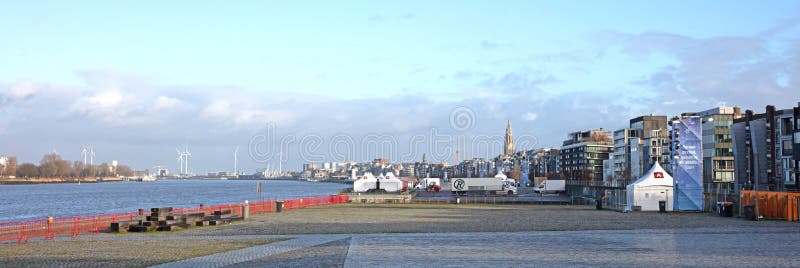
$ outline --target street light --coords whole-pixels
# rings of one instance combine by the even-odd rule
[[[673,171],[674,175],[675,191],[674,196],[675,202],[675,206],[672,210],[680,210],[679,201],[679,187],[678,172],[679,174],[678,167],[678,161],[681,157],[678,155],[674,155],[673,157],[675,161],[674,162],[674,166]]]

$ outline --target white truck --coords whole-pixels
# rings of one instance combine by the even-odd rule
[[[455,178],[451,179],[451,190],[454,194],[463,195],[467,194],[469,192],[480,192],[488,194],[505,194],[512,195],[517,194],[517,188],[514,180],[495,177],[496,178]]]
[[[534,187],[532,191],[539,193],[556,193],[565,192],[566,190],[566,184],[565,180],[543,180],[540,185]]]
[[[439,178],[424,178],[420,180],[418,186],[417,184],[417,189],[422,190],[432,190],[438,186],[438,188],[441,188],[441,179]]]

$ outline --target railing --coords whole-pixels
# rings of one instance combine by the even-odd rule
[[[0,242],[11,241],[17,241],[17,243],[27,243],[29,239],[40,238],[47,240],[54,240],[56,236],[65,235],[77,237],[84,233],[92,235],[109,230],[111,222],[138,220],[150,215],[150,210],[141,210],[143,211],[112,214],[103,214],[91,216],[72,216],[13,222],[0,222]],[[276,201],[284,201],[283,210],[295,209],[330,204],[345,203],[349,202],[349,196],[343,195],[324,196],[301,198],[289,200],[276,200],[252,202],[247,203],[250,214],[258,214],[276,211]],[[242,216],[243,204],[221,204],[223,205],[204,206],[174,209],[175,214],[203,213],[210,214],[214,211],[230,210],[233,215]]]
[[[766,218],[779,219],[784,219],[788,221],[797,221],[800,219],[798,213],[798,201],[800,198],[800,193],[779,192],[758,191],[758,215]],[[741,199],[742,207],[747,206],[755,205],[756,196],[754,191],[748,190],[741,190]]]
[[[610,181],[606,182],[597,180],[566,180],[566,184],[572,186],[588,186],[595,187],[618,188],[626,188],[626,186],[632,182],[628,180]]]

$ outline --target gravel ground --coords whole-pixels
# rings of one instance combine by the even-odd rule
[[[391,233],[447,232],[497,232],[542,231],[608,230],[696,228],[701,227],[768,227],[797,226],[787,221],[763,221],[757,222],[747,221],[740,218],[724,218],[708,213],[669,213],[665,214],[645,212],[631,213],[623,213],[606,210],[596,211],[593,206],[547,205],[493,205],[471,204],[467,205],[443,204],[344,204],[339,205],[307,208],[276,213],[255,215],[248,221],[210,229],[193,229],[175,234],[180,235],[215,235],[334,234]]]
[[[472,258],[481,254],[480,248],[499,242],[493,232],[502,232],[503,241],[521,248],[539,238],[556,239],[572,237],[561,242],[575,249],[562,257],[561,261],[593,247],[603,247],[606,239],[618,245],[644,240],[674,239],[672,233],[682,230],[691,231],[701,229],[705,231],[686,238],[697,244],[712,238],[723,238],[715,247],[731,243],[740,245],[756,237],[744,233],[757,232],[781,238],[787,237],[772,230],[793,230],[788,234],[796,236],[797,223],[774,220],[754,222],[736,218],[724,218],[708,213],[622,213],[606,210],[599,211],[590,206],[549,205],[419,204],[342,204],[292,210],[276,213],[254,215],[247,221],[221,226],[198,228],[168,233],[126,234],[103,234],[81,237],[76,240],[64,238],[53,241],[33,241],[25,245],[10,243],[0,243],[0,267],[140,267],[218,253],[225,254],[261,248],[253,246],[269,243],[287,236],[258,237],[264,235],[299,235],[308,239],[331,239],[326,242],[266,255],[247,252],[230,255],[255,256],[237,263],[248,267],[262,266],[293,267],[319,266],[336,267],[370,265],[379,260],[371,258],[371,254],[360,254],[367,249],[378,249],[408,244],[413,248],[421,247],[428,240],[416,237],[430,233],[439,239],[437,248],[458,248],[469,247]],[[532,259],[527,257],[520,259],[486,259],[489,267],[496,264],[512,266]],[[744,248],[731,248],[724,252],[712,252],[716,259],[725,259],[728,254],[734,254]],[[586,248],[582,237],[596,234],[604,237]],[[626,246],[617,257],[626,256],[647,248]],[[622,234],[611,230],[634,230],[635,234],[618,241],[614,240]],[[529,248],[534,252],[550,246],[546,243]],[[398,259],[409,253],[397,248]],[[330,234],[344,234],[352,239],[337,238]],[[667,232],[666,236],[649,234],[654,231]],[[667,251],[663,253],[684,256],[681,252]],[[603,264],[614,266],[613,258]],[[450,261],[458,259],[456,255],[448,257]],[[535,231],[568,231],[564,232],[539,232]],[[727,234],[716,234],[719,229]],[[759,253],[760,258],[770,256]],[[393,233],[409,233],[389,236]],[[690,266],[697,263],[683,263]]]
[[[157,240],[104,240],[92,241],[66,240],[30,242],[21,246],[14,243],[6,243],[0,244],[0,267],[142,267],[233,250],[275,242],[281,239],[196,239],[166,240],[161,239]]]

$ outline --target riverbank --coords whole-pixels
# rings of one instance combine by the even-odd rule
[[[0,178],[0,184],[12,185],[27,184],[40,184],[63,183],[88,183],[111,182],[118,182],[123,181],[122,178],[116,177],[93,177],[71,178],[56,178],[51,177],[47,178]]]

